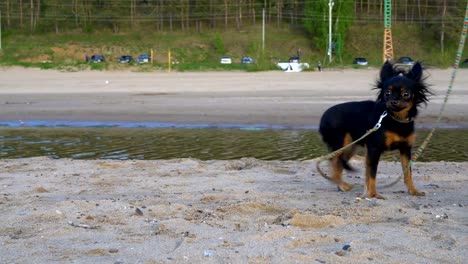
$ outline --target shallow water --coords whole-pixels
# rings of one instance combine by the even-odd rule
[[[327,153],[317,131],[312,129],[276,129],[244,128],[126,128],[108,127],[104,128],[62,127],[21,127],[17,128],[0,127],[0,158],[20,158],[40,156],[48,156],[54,158],[94,159],[152,159],[195,158],[204,160],[219,159],[236,159],[244,157],[253,157],[265,160],[302,160],[315,158]],[[468,129],[438,129],[419,161],[468,161]],[[387,153],[383,158],[387,160],[400,160],[396,152]],[[418,133],[417,147],[429,131],[420,129]]]

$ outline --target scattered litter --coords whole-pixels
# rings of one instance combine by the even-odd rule
[[[367,197],[363,197],[357,196],[355,199],[359,201],[362,200],[373,201],[373,199]]]
[[[69,221],[68,224],[74,227],[79,227],[87,229],[95,229],[99,228],[97,226],[93,226],[85,224],[75,223],[71,221]]]
[[[137,207],[135,210],[135,215],[139,215],[139,216],[143,215],[143,211]]]
[[[343,246],[341,250],[337,251],[335,254],[339,256],[344,256],[347,252],[351,251],[351,246],[348,244],[347,244]]]
[[[181,238],[177,241],[175,246],[173,250],[174,251],[181,247],[185,241],[185,238],[183,237]]]
[[[115,248],[111,248],[107,251],[110,253],[118,253],[119,251],[119,250]]]
[[[214,255],[214,251],[210,250],[204,250],[204,257],[210,257]]]
[[[439,219],[448,219],[449,218],[447,214],[445,213],[441,215],[436,215],[436,218]]]

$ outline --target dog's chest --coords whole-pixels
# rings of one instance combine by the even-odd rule
[[[414,144],[415,140],[415,133],[413,132],[408,135],[402,135],[398,133],[390,131],[386,131],[384,132],[385,140],[385,146],[386,148],[391,150],[396,149],[400,146],[403,145],[407,145],[411,146]]]

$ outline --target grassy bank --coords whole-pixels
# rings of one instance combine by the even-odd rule
[[[295,56],[298,48],[302,49],[302,61],[314,65],[320,60],[327,66],[351,67],[353,57],[367,57],[371,66],[380,66],[382,59],[382,47],[383,29],[378,25],[365,25],[365,34],[363,34],[363,25],[355,25],[349,31],[343,42],[343,51],[341,55],[335,54],[333,63],[328,65],[326,51],[317,48],[306,32],[287,27],[279,28],[267,28],[265,39],[265,49],[262,49],[261,26],[253,26],[243,31],[233,31],[202,33],[155,33],[137,32],[122,34],[107,32],[32,35],[25,35],[9,33],[3,35],[2,48],[0,57],[1,65],[10,66],[38,67],[45,69],[56,69],[70,71],[89,69],[102,70],[130,69],[136,71],[145,71],[168,70],[168,52],[171,51],[172,64],[171,69],[179,71],[227,70],[237,70],[258,71],[275,69],[275,63],[279,61],[287,61],[289,57]],[[447,67],[451,65],[455,52],[456,43],[447,43],[445,52],[438,51],[438,43],[428,40],[418,27],[405,25],[394,29],[394,43],[395,57],[408,56],[432,66]],[[135,57],[143,53],[149,53],[154,50],[154,65],[124,65],[117,63],[117,58],[122,55],[131,55]],[[86,54],[103,54],[108,62],[100,64],[85,63]],[[245,55],[253,57],[257,62],[253,65],[240,65],[240,58]],[[219,65],[219,58],[223,55],[233,56],[233,65]]]

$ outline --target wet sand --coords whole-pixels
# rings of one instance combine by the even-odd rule
[[[0,103],[2,107],[0,114],[0,122],[26,122],[37,120],[63,121],[134,122],[228,124],[265,124],[289,126],[316,126],[323,111],[331,105],[345,101],[375,99],[376,92],[371,89],[378,75],[378,69],[291,73],[279,71],[254,73],[236,72],[168,73],[104,72],[89,71],[85,72],[68,72],[46,71],[34,69],[2,69],[0,73]],[[453,92],[444,113],[444,123],[468,126],[468,118],[466,114],[468,99],[468,70],[459,70]],[[428,70],[428,81],[435,93],[426,109],[422,109],[418,124],[434,124],[450,81],[451,70]]]

